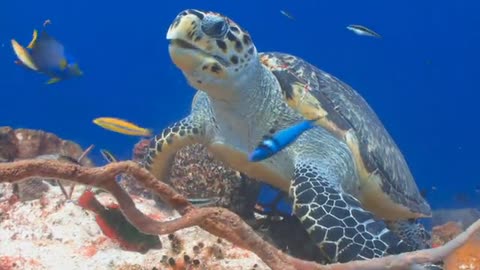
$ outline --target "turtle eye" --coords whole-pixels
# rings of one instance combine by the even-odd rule
[[[204,33],[209,36],[215,38],[219,38],[223,37],[226,33],[228,29],[228,27],[227,23],[225,19],[217,16],[207,16],[203,19],[202,23],[201,28]]]

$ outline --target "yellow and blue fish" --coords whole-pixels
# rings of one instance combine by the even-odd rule
[[[279,131],[272,136],[265,136],[258,146],[250,153],[249,157],[249,161],[254,162],[258,162],[268,158],[279,152],[295,141],[301,134],[310,129],[316,126],[315,123],[317,119],[312,120],[304,120],[290,127],[288,127]]]
[[[18,59],[16,63],[27,68],[50,77],[51,79],[47,81],[47,84],[51,84],[63,80],[81,76],[83,72],[79,67],[74,58],[66,52],[64,46],[58,41],[47,33],[44,28],[40,33],[34,28],[32,40],[26,48],[22,46],[14,39],[11,40],[12,47]]]
[[[140,127],[132,123],[125,120],[111,117],[101,117],[93,120],[93,124],[94,123],[108,130],[127,135],[135,136],[139,136],[150,137],[152,134],[152,130],[150,129]]]

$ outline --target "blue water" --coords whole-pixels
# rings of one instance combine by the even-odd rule
[[[456,1],[329,1],[313,0],[291,1],[187,1],[61,1],[57,0],[25,1],[2,0],[0,6],[0,125],[45,130],[80,143],[84,148],[95,143],[96,149],[107,148],[124,160],[130,157],[132,146],[138,139],[105,130],[93,124],[92,119],[102,116],[121,117],[157,131],[187,114],[194,92],[187,84],[181,73],[169,59],[165,34],[170,23],[181,10],[188,8],[208,9],[226,14],[249,31],[259,51],[281,51],[297,55],[340,78],[359,91],[375,110],[403,152],[420,187],[425,188],[437,187],[427,197],[434,208],[480,206],[480,194],[473,189],[480,184],[478,172],[480,158],[478,89],[480,33],[479,2],[474,0]],[[50,85],[43,84],[48,78],[12,64],[15,58],[9,39],[14,38],[23,45],[30,41],[33,27],[40,28],[46,18],[53,22],[48,27],[49,33],[61,41],[78,60],[84,73],[83,77]],[[349,24],[363,24],[383,35],[381,40],[356,35],[344,28]],[[279,13],[283,9],[296,18],[291,20]],[[455,199],[460,194],[470,197],[467,201]]]

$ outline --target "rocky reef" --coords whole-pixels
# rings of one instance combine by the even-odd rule
[[[309,241],[308,236],[301,228],[301,224],[294,218],[260,223],[254,216],[253,211],[259,188],[258,182],[230,169],[217,160],[201,145],[192,145],[184,148],[175,155],[167,182],[181,194],[190,198],[214,198],[212,205],[228,208],[238,214],[268,241],[296,256],[307,259],[315,259],[316,247]],[[2,216],[2,227],[8,223],[11,229],[16,223],[32,225],[24,215],[16,212],[32,212],[33,216],[47,217],[57,212],[75,219],[85,219],[89,214],[72,201],[67,203],[55,181],[40,179],[32,179],[13,185],[1,184]],[[25,159],[55,159],[60,160],[64,157],[78,158],[84,151],[79,145],[71,141],[61,139],[51,133],[35,130],[1,127],[0,132],[0,159],[4,162]],[[79,244],[87,240],[91,250],[102,250],[115,245],[113,241],[104,236],[99,240],[92,240],[86,235],[102,235],[101,229],[90,216],[90,224],[85,228],[76,228],[81,231],[85,229],[90,232],[81,235],[86,239],[75,242],[77,246],[67,247],[63,250],[83,249]],[[158,205],[159,201],[139,183],[130,177],[123,177],[122,185],[136,198],[136,203],[152,208]],[[51,231],[64,231],[61,242],[71,242],[69,235],[75,235],[78,240],[79,233],[73,232],[68,222],[61,222],[56,225],[64,228],[52,228]],[[142,140],[135,145],[132,152],[132,160],[138,161],[142,160],[143,148],[148,145],[148,141]],[[28,231],[47,230],[46,228],[24,227],[16,227],[16,231],[4,234],[11,237]],[[156,215],[163,217],[175,217],[175,213],[164,205]],[[85,187],[80,187],[73,195],[72,200],[79,199]],[[94,166],[90,159],[86,158],[81,163],[85,166]],[[46,259],[40,251],[36,255],[39,262]],[[209,237],[204,233],[200,239],[207,244]],[[189,235],[185,236],[180,233],[179,238],[187,238],[187,243],[192,243]],[[107,194],[97,196],[104,204]],[[34,238],[42,242],[45,235],[43,234]],[[21,239],[7,237],[5,240],[16,241]],[[185,254],[194,261],[196,256]],[[61,181],[67,188],[71,183]],[[103,245],[93,248],[97,242]],[[203,266],[208,264],[206,260],[202,260]],[[260,261],[256,269],[262,269]],[[30,201],[26,206],[22,203]],[[162,253],[160,257],[168,256]],[[223,257],[228,259],[228,253]],[[113,260],[119,263],[123,260]],[[214,238],[211,242],[216,243]],[[72,258],[71,264],[75,263]]]
[[[243,266],[248,266],[252,269],[269,269],[254,254],[237,247],[196,227],[159,237],[159,243],[142,252],[136,252],[127,249],[122,241],[107,236],[101,225],[95,219],[96,213],[81,207],[77,201],[84,193],[85,187],[80,185],[72,195],[72,200],[67,200],[56,182],[39,178],[23,181],[17,184],[0,183],[0,243],[8,243],[8,245],[0,245],[0,270],[21,269],[203,269],[244,269]],[[199,197],[219,196],[218,205],[233,206],[240,212],[248,208],[246,199],[235,193],[241,179],[240,175],[221,167],[216,163],[202,162],[200,166],[194,166],[195,162],[203,159],[205,153],[197,146],[182,150],[175,159],[175,165],[172,169],[172,184],[180,191],[188,195]],[[6,162],[27,159],[50,159],[61,160],[71,156],[70,162],[81,156],[84,150],[77,144],[71,141],[61,139],[51,133],[34,130],[3,127],[0,130],[0,162]],[[171,211],[163,211],[157,207],[155,201],[141,196],[149,193],[133,179],[127,179],[126,187],[134,193],[134,201],[140,210],[156,220],[167,220],[177,218],[179,214]],[[97,200],[103,205],[116,206],[113,196],[94,188]],[[138,160],[141,153],[142,141],[133,150],[133,159]],[[90,159],[84,158],[80,164],[90,167],[94,165]],[[66,188],[72,184],[67,181],[61,181]],[[197,182],[202,188],[193,188]],[[185,166],[183,170],[177,166]]]
[[[1,184],[0,189],[5,199],[0,202],[0,243],[8,243],[8,245],[0,245],[0,270],[25,269],[181,269],[268,269],[254,254],[234,246],[230,243],[222,240],[197,227],[187,228],[176,233],[158,237],[162,245],[152,246],[144,253],[127,250],[120,242],[106,236],[97,222],[94,213],[83,208],[73,201],[66,201],[63,195],[59,189],[51,185],[49,191],[41,199],[22,202],[13,200],[12,184]],[[155,220],[164,221],[178,217],[178,214],[166,213],[155,207],[155,202],[138,197],[134,197],[134,202],[140,210]],[[103,192],[95,196],[104,205],[111,205],[117,202],[107,193]],[[72,198],[79,198],[84,188],[78,188]]]
[[[10,127],[0,127],[0,161],[12,161],[22,159],[28,159],[43,155],[55,154],[67,156],[74,158],[78,158],[83,152],[82,148],[75,142],[68,140],[64,140],[56,136],[55,134],[39,130],[25,129],[14,129]],[[82,160],[82,165],[87,166],[92,166],[93,164],[89,157]]]
[[[464,245],[456,250],[444,260],[444,266],[445,270],[480,270],[480,233],[477,233]],[[450,241],[464,231],[464,225],[460,222],[450,221],[442,225],[436,226],[432,230],[433,240],[432,246],[437,247],[441,246]],[[472,209],[466,209],[452,210],[454,209],[446,211],[450,214],[457,212],[454,216],[462,216],[466,219],[465,213],[471,212]]]
[[[48,180],[39,177],[33,179],[12,183],[0,183],[0,243],[9,243],[0,247],[0,269],[179,269],[292,269],[278,265],[273,258],[279,256],[287,264],[297,265],[294,269],[320,269],[308,262],[289,259],[277,252],[273,253],[266,250],[251,247],[252,252],[237,244],[245,240],[232,237],[229,241],[215,236],[221,230],[229,230],[218,224],[200,223],[196,226],[185,226],[171,233],[159,235],[142,233],[130,224],[120,212],[120,207],[125,211],[125,202],[121,202],[118,196],[101,188],[79,184],[70,198],[61,187],[71,187],[73,182]],[[211,205],[225,208],[235,213],[266,241],[285,253],[304,260],[322,262],[319,252],[295,217],[289,217],[278,220],[266,220],[256,217],[253,212],[260,184],[214,160],[212,155],[202,145],[193,145],[183,149],[175,156],[169,178],[163,180],[182,196],[189,198],[216,198]],[[53,134],[41,131],[0,127],[0,162],[8,163],[28,159],[60,161],[55,165],[80,163],[84,167],[94,167],[92,161],[87,158],[79,159],[85,151],[77,143],[59,138]],[[153,222],[173,222],[189,212],[168,207],[149,191],[140,179],[121,173],[120,182],[139,210]],[[433,239],[436,246],[445,245],[479,217],[472,217],[473,210],[435,212],[435,222],[460,221],[433,228]],[[458,249],[445,260],[446,270],[461,269],[479,269],[479,238],[472,237],[462,248]],[[140,161],[148,141],[143,140],[133,147],[132,161]],[[356,269],[370,269],[368,264],[377,263],[373,260],[363,265],[359,264]]]
[[[286,217],[280,220],[267,220],[255,218],[254,208],[260,187],[259,182],[231,169],[220,161],[215,160],[212,154],[203,145],[196,144],[182,148],[174,157],[169,176],[165,181],[181,194],[188,198],[214,198],[212,205],[226,208],[237,214],[267,241],[271,243],[281,250],[299,258],[321,262],[325,261],[315,245],[311,240],[296,217]],[[148,146],[148,141],[140,141],[133,149],[133,160],[139,161],[143,158],[144,148]],[[147,191],[142,190],[134,180],[132,184],[126,184],[126,188],[135,193],[145,195]],[[163,203],[156,200],[164,207]]]
[[[16,161],[17,160],[38,158],[39,159],[47,159],[64,160],[69,158],[76,159],[82,155],[83,151],[79,145],[72,141],[61,139],[54,134],[38,130],[24,129],[13,129],[10,127],[0,127],[0,162]],[[13,185],[13,193],[19,197],[20,201],[24,201],[38,199],[46,192],[50,189],[48,183],[55,185],[59,183],[55,181],[44,181],[41,179],[31,179],[20,183]],[[92,162],[87,156],[82,160],[81,164],[85,166],[93,166]],[[65,187],[71,184],[67,181],[60,181]]]

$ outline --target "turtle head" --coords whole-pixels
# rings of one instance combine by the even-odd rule
[[[188,81],[195,88],[206,92],[212,96],[225,99],[234,94],[235,90],[241,89],[242,83],[248,82],[255,71],[254,65],[260,65],[256,49],[249,34],[229,18],[218,13],[189,9],[179,13],[168,29],[167,38],[170,42],[169,49],[170,56],[175,65],[182,70]]]

